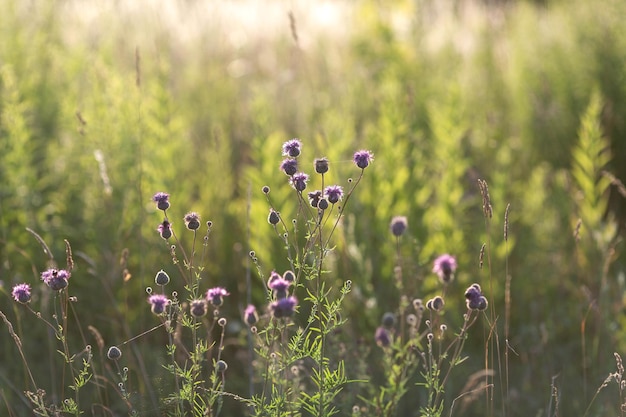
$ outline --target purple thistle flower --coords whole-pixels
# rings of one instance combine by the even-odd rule
[[[280,169],[287,175],[292,176],[297,173],[298,165],[297,160],[288,158],[283,160],[280,166]]]
[[[320,190],[316,190],[308,193],[308,197],[310,205],[314,208],[317,208],[321,198],[322,198],[322,191]]]
[[[168,194],[164,192],[158,192],[153,196],[152,200],[157,203],[157,208],[164,211],[168,209],[170,207],[169,198],[169,194]]]
[[[408,226],[408,221],[406,217],[404,216],[396,216],[392,218],[390,225],[390,229],[393,235],[397,237],[401,236],[406,230]]]
[[[23,284],[18,284],[13,287],[12,291],[12,295],[15,301],[25,304],[31,300],[31,288],[29,284],[21,283]]]
[[[207,305],[206,300],[202,299],[198,300],[195,300],[191,301],[190,307],[190,311],[191,315],[197,318],[203,317],[207,312]]]
[[[343,189],[341,186],[337,185],[332,185],[325,188],[324,193],[328,200],[331,204],[335,204],[342,200],[343,196]]]
[[[436,258],[434,262],[433,271],[435,273],[439,276],[440,282],[448,284],[454,277],[454,273],[457,267],[456,259],[452,256],[448,254],[443,254]]]
[[[298,191],[301,192],[305,190],[309,177],[307,174],[303,173],[296,173],[291,177],[290,182],[293,187]]]
[[[70,274],[66,270],[48,269],[41,274],[41,278],[44,283],[49,286],[52,290],[57,291],[67,287]]]
[[[391,335],[389,331],[384,327],[380,326],[376,329],[374,338],[377,344],[382,347],[386,347],[390,346],[391,342]]]
[[[189,212],[184,216],[184,220],[186,227],[190,230],[195,230],[199,229],[200,225],[200,216],[195,212]]]
[[[220,287],[216,287],[208,290],[206,296],[207,299],[213,306],[218,307],[223,304],[223,297],[230,295],[224,288]]]
[[[374,157],[372,152],[368,150],[361,150],[354,153],[353,160],[354,162],[359,168],[364,169],[373,161]]]
[[[152,295],[148,298],[148,302],[151,304],[151,310],[153,314],[159,315],[165,312],[165,308],[171,301],[164,295],[158,294],[154,294],[156,295]]]
[[[297,138],[294,138],[284,143],[282,147],[282,154],[285,156],[289,156],[293,158],[300,156],[302,144]]]
[[[314,162],[315,171],[320,174],[323,174],[329,171],[329,162],[327,158],[318,158],[320,159],[315,159]]]
[[[258,315],[255,306],[251,304],[249,304],[246,308],[244,312],[244,319],[245,323],[249,326],[252,326],[257,323],[258,319]]]
[[[468,309],[475,310],[485,310],[488,305],[487,299],[482,295],[481,288],[477,282],[468,287],[465,293],[466,303]]]
[[[293,295],[289,297],[279,299],[270,304],[270,309],[272,313],[275,318],[291,317],[294,313],[297,300]]]
[[[280,277],[275,279],[269,283],[269,287],[273,292],[276,299],[281,299],[287,297],[287,289],[291,286],[291,282]]]
[[[267,284],[268,288],[272,289],[272,284],[275,280],[282,279],[281,275],[276,272],[277,271],[272,271],[268,279]]]
[[[170,238],[172,235],[171,224],[168,220],[164,220],[157,228],[157,230],[162,238],[166,240]]]

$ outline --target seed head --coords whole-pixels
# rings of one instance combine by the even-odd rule
[[[116,361],[120,359],[122,355],[122,351],[116,346],[110,346],[107,352],[107,358],[111,360],[115,360]]]
[[[429,300],[428,301],[426,305],[427,308],[434,311],[441,311],[443,308],[445,304],[443,298],[440,296],[435,296],[435,297]]]
[[[223,360],[218,360],[216,363],[215,368],[217,372],[222,373],[226,371],[228,367],[227,363]]]
[[[329,171],[329,162],[327,158],[320,158],[314,160],[315,171],[320,174],[323,174]]]
[[[165,271],[161,270],[159,271],[158,271],[155,277],[155,283],[160,286],[164,286],[168,284],[170,281],[170,277]]]
[[[271,208],[270,209],[268,217],[268,221],[271,225],[275,225],[279,223],[280,221],[280,216],[278,212]]]

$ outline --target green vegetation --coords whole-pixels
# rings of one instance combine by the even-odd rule
[[[186,3],[164,6],[73,2],[0,0],[0,335],[0,415],[19,415],[55,404],[69,415],[116,415],[207,408],[220,415],[316,415],[481,415],[623,415],[622,359],[626,354],[626,255],[622,242],[626,217],[626,35],[622,22],[626,9],[624,1],[464,2],[456,1],[332,2],[340,24],[325,23],[307,2],[276,2],[270,6]],[[161,268],[173,278],[167,289],[181,295],[171,314],[184,314],[188,295],[223,286],[231,293],[218,312],[229,321],[226,327],[211,322],[210,338],[195,337],[200,325],[188,315],[180,321],[191,332],[189,362],[182,366],[175,331],[151,314],[146,292]],[[311,174],[311,190],[331,184],[358,185],[341,215],[318,226],[279,169],[282,143],[297,136],[304,143],[300,169]],[[271,270],[301,272],[298,316],[292,322],[264,318],[266,326],[253,338],[241,317],[246,306],[254,303],[262,316],[271,297],[265,285]],[[172,262],[171,250],[155,230],[164,217],[150,198],[158,191],[170,192],[172,207],[166,213],[176,232],[179,264]],[[73,260],[69,290],[53,293],[40,280],[41,271],[65,267]],[[434,258],[450,252],[459,264],[453,282],[443,285],[432,271]],[[466,316],[464,291],[476,281],[490,304],[485,312]],[[378,347],[373,337],[385,311],[394,313],[396,334],[388,347]],[[212,223],[207,241],[184,229],[183,216],[193,210]],[[409,319],[416,297],[425,301],[437,295],[445,297],[445,310]],[[11,287],[24,281],[33,287],[32,312],[11,298]],[[376,159],[363,173],[351,160],[358,149],[371,149]],[[397,240],[389,230],[391,218],[406,215],[409,229]],[[479,180],[486,180],[493,216],[484,216]],[[329,159],[329,174],[313,177],[313,158]],[[279,211],[285,227],[274,229],[267,221],[270,206]],[[125,343],[120,364],[107,359],[107,348]],[[203,374],[203,366],[217,367],[218,359],[228,363],[227,371]],[[294,217],[300,219],[292,241],[283,239]],[[316,230],[325,237],[332,229],[332,240],[315,244]],[[297,376],[285,376],[297,365]]]

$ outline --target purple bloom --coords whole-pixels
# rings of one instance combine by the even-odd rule
[[[433,271],[435,273],[438,275],[440,280],[444,283],[449,283],[454,277],[454,273],[457,267],[456,259],[452,256],[448,254],[443,254],[436,258],[434,262]]]
[[[281,299],[287,297],[287,289],[291,286],[291,282],[280,277],[273,280],[269,283],[269,287],[273,292],[276,299]]]
[[[191,315],[197,318],[202,317],[207,313],[207,307],[206,300],[202,299],[198,300],[195,300],[191,301],[190,307],[190,311]]]
[[[302,144],[299,140],[294,138],[294,139],[288,141],[283,144],[282,149],[282,154],[294,158],[299,156],[301,152],[301,148]]]
[[[157,208],[164,211],[168,209],[170,207],[169,198],[169,194],[168,194],[164,192],[158,192],[152,197],[153,201],[157,203]]]
[[[305,190],[309,177],[307,174],[303,173],[296,173],[291,177],[290,182],[293,187],[298,191],[301,192]]]
[[[22,283],[24,284],[18,284],[13,287],[12,291],[12,295],[15,301],[25,304],[31,300],[31,288],[29,284]]]
[[[280,166],[280,169],[286,174],[290,176],[292,176],[297,172],[298,166],[297,160],[288,158],[283,160]]]
[[[401,236],[406,230],[408,226],[408,221],[406,217],[404,216],[397,216],[393,217],[390,224],[390,228],[393,235],[397,237]]]
[[[186,227],[190,230],[197,230],[200,226],[200,216],[195,212],[189,212],[184,216],[184,220]]]
[[[148,299],[148,301],[151,305],[151,310],[154,314],[159,315],[165,312],[165,307],[169,304],[170,300],[164,295],[158,294],[154,294],[156,295],[151,295]]]
[[[465,293],[466,303],[468,309],[475,310],[485,310],[488,305],[487,299],[482,295],[481,288],[477,282],[468,287]]]
[[[335,204],[339,202],[343,197],[343,188],[340,186],[336,185],[332,185],[325,188],[324,193],[330,203]]]
[[[165,220],[158,226],[157,230],[162,238],[166,240],[170,238],[172,235],[171,224],[168,220]]]
[[[66,270],[48,269],[41,274],[41,278],[44,283],[49,286],[52,290],[57,291],[67,287],[70,274]]]
[[[386,347],[390,346],[391,342],[391,335],[389,331],[385,328],[383,326],[379,326],[376,330],[375,335],[375,340],[378,345],[382,347]]]
[[[322,196],[322,191],[318,190],[314,190],[316,191],[309,192],[308,195],[309,202],[312,207],[317,208],[320,200]]]
[[[270,304],[270,309],[272,313],[275,318],[291,317],[294,313],[297,303],[297,299],[291,295],[290,297],[284,298],[279,299]]]
[[[220,287],[215,287],[207,291],[206,298],[213,306],[218,307],[223,304],[223,297],[230,295],[224,288]]]
[[[329,171],[329,162],[327,158],[320,158],[314,160],[315,171],[320,174],[323,174]]]
[[[254,305],[250,304],[246,308],[244,312],[244,319],[245,323],[249,326],[253,326],[258,320],[258,315],[256,309]]]
[[[374,158],[372,152],[368,150],[362,150],[355,152],[353,159],[354,162],[359,168],[364,169],[372,162]]]

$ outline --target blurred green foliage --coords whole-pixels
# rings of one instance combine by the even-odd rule
[[[624,198],[602,170],[626,181],[626,34],[620,17],[626,15],[626,4],[620,0],[493,4],[489,2],[419,1],[337,3],[344,21],[336,33],[316,31],[306,24],[308,5],[295,5],[293,30],[286,15],[293,5],[279,2],[280,19],[251,27],[237,27],[223,13],[216,17],[191,1],[170,17],[146,3],[145,10],[74,2],[0,0],[0,211],[1,307],[21,331],[25,349],[53,389],[47,356],[38,356],[36,342],[49,338],[44,329],[30,329],[34,318],[22,315],[8,295],[14,283],[32,283],[37,303],[46,297],[39,276],[47,260],[26,226],[41,234],[62,266],[66,239],[72,244],[77,262],[71,285],[79,299],[80,327],[95,326],[109,345],[125,340],[152,326],[144,291],[160,268],[173,271],[167,246],[154,230],[162,219],[149,199],[157,190],[171,193],[173,224],[185,242],[182,216],[192,209],[213,222],[206,273],[207,282],[231,290],[233,322],[240,317],[250,290],[253,302],[264,302],[264,288],[253,270],[252,288],[247,288],[248,252],[254,249],[265,272],[289,268],[281,240],[266,220],[270,205],[260,187],[270,185],[270,203],[288,222],[296,207],[285,175],[279,171],[281,143],[299,136],[311,164],[300,169],[312,171],[313,158],[325,156],[330,160],[329,182],[345,186],[360,173],[351,163],[352,153],[359,148],[372,149],[376,159],[350,203],[338,233],[330,280],[352,279],[353,291],[346,301],[350,319],[345,330],[354,349],[370,343],[382,312],[397,310],[401,296],[427,298],[441,290],[430,264],[440,252],[455,254],[460,268],[446,295],[461,304],[464,289],[473,282],[493,284],[492,303],[502,327],[506,273],[512,278],[510,390],[506,403],[512,415],[538,415],[548,409],[553,376],[561,396],[561,414],[570,415],[585,407],[614,364],[612,352],[626,349],[624,325],[624,251],[620,243],[626,219]],[[3,398],[19,409],[19,394],[27,384],[12,341],[3,330],[0,365]],[[388,228],[393,215],[407,215],[410,229],[401,242],[404,287],[401,294],[394,282],[395,242]],[[468,342],[468,374],[484,364],[484,340]],[[477,179],[487,180],[495,217],[484,220]],[[146,359],[158,356],[161,339],[149,335],[142,341]],[[504,209],[511,203],[508,245],[502,238]],[[448,394],[454,400],[468,375],[452,382]],[[478,268],[479,249],[487,241],[489,262]],[[607,400],[594,402],[599,410],[616,406]],[[245,394],[245,380],[228,385]],[[129,253],[127,264],[119,264],[124,249]],[[382,372],[373,365],[366,372],[375,376]],[[577,240],[574,235],[578,218],[582,221]],[[123,281],[125,267],[133,278]]]

